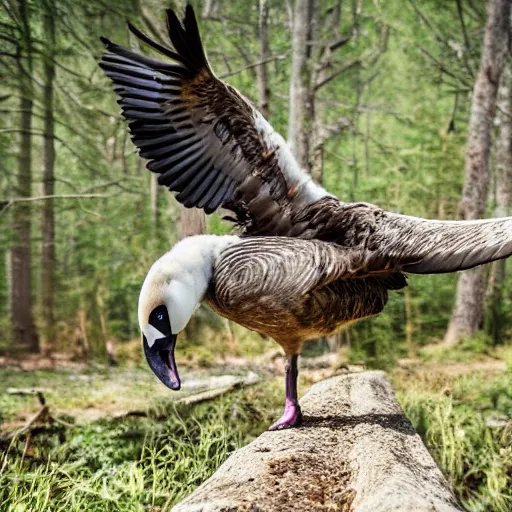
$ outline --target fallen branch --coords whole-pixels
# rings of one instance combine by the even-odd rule
[[[33,395],[37,396],[39,401],[42,406],[46,405],[46,400],[44,394],[44,390],[41,388],[7,388],[6,392],[7,394],[16,395],[22,396]]]
[[[240,382],[226,387],[210,390],[207,390],[203,392],[187,396],[179,399],[174,402],[178,405],[193,405],[201,403],[215,399],[221,396],[229,393],[245,386],[244,382]]]
[[[224,395],[245,387],[256,384],[261,379],[255,374],[251,372],[241,380],[236,381],[226,386],[207,390],[180,398],[171,402],[179,406],[186,406],[195,405],[216,399]],[[116,419],[130,417],[146,417],[151,414],[146,410],[133,410],[119,413],[113,415]],[[166,417],[166,415],[158,416],[155,419],[162,419]]]
[[[47,422],[50,417],[49,412],[49,407],[45,404],[41,409],[30,418],[24,426],[16,430],[0,435],[0,443],[5,443],[26,433],[32,430],[35,423],[40,422]]]

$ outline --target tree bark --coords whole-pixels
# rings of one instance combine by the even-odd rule
[[[43,64],[44,72],[44,80],[43,103],[44,107],[43,170],[43,193],[48,196],[54,195],[55,183],[54,169],[55,165],[54,130],[54,111],[53,107],[55,66],[53,58],[55,53],[55,17],[53,4],[48,0],[45,3],[44,28],[44,38],[46,42],[46,51]],[[55,326],[54,295],[56,258],[55,253],[55,234],[54,201],[43,202],[42,229],[43,240],[42,259],[41,289],[43,337],[45,352],[51,352],[54,346]]]
[[[292,152],[297,159],[300,165],[308,171],[310,170],[309,155],[309,136],[311,124],[311,85],[309,65],[309,57],[311,52],[310,45],[312,30],[312,22],[314,7],[314,0],[296,0],[293,13],[292,52],[292,61],[290,87],[288,134],[288,142]]]
[[[501,78],[498,93],[496,119],[497,130],[495,142],[495,160],[496,198],[496,206],[494,214],[497,218],[512,215],[512,58],[509,56],[505,64]],[[500,343],[502,335],[502,312],[503,286],[506,273],[506,260],[499,260],[493,264],[490,304],[489,332],[493,339],[494,344]]]
[[[205,215],[203,210],[195,208],[188,209],[180,206],[181,216],[179,226],[179,234],[181,239],[192,236],[203,234],[206,232]]]
[[[160,187],[158,183],[158,175],[151,172],[150,181],[150,200],[151,216],[154,232],[158,233],[160,226],[160,214],[159,205]]]
[[[200,512],[241,511],[290,512],[298,510],[321,512],[335,511],[354,512],[450,512],[461,511],[444,477],[401,409],[383,372],[373,371],[336,377],[316,384],[300,401],[305,418],[303,427],[282,431],[266,432],[246,447],[236,451],[212,476],[189,496],[173,508],[172,512]]]
[[[474,86],[468,132],[465,168],[465,179],[460,209],[463,219],[472,220],[480,218],[485,214],[489,177],[489,158],[491,139],[491,128],[495,113],[498,86],[508,46],[510,19],[510,0],[490,0],[488,4],[488,16],[484,34],[484,41],[479,72]],[[461,273],[459,278],[456,297],[456,303],[445,338],[445,343],[450,346],[464,338],[472,336],[480,328],[483,315],[485,288],[483,269],[479,268]]]
[[[259,0],[259,16],[258,29],[260,53],[260,60],[261,64],[257,67],[258,89],[259,105],[259,109],[263,116],[267,118],[269,114],[269,108],[270,90],[268,82],[267,63],[270,56],[268,33],[268,22],[269,10],[267,0]]]
[[[39,350],[38,338],[33,318],[32,306],[31,265],[31,206],[28,202],[20,205],[12,211],[13,238],[10,261],[10,313],[14,339],[17,350],[26,350],[35,352]],[[16,195],[20,197],[30,197],[32,181],[31,136],[33,100],[32,73],[32,47],[28,8],[26,0],[19,0],[17,5],[21,31],[16,60],[18,74],[20,98],[20,131],[19,154],[17,160],[17,172]]]

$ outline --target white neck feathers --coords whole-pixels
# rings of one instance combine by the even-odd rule
[[[172,249],[153,264],[145,280],[140,293],[139,300],[138,317],[141,330],[146,337],[150,346],[162,335],[148,324],[149,315],[158,306],[163,304],[167,307],[173,335],[183,330],[206,293],[209,284],[212,277],[214,264],[223,249],[239,241],[239,237],[232,236],[200,235],[186,238],[175,245]]]

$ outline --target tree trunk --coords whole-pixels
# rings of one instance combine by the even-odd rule
[[[46,42],[46,53],[44,57],[44,90],[43,94],[44,116],[44,129],[43,150],[44,154],[43,187],[44,195],[53,195],[55,182],[54,172],[55,162],[53,101],[54,89],[55,66],[53,59],[55,52],[55,22],[54,7],[51,2],[47,1],[45,6],[44,25],[44,38]],[[42,283],[41,290],[43,335],[45,352],[51,352],[54,346],[55,326],[54,297],[55,271],[55,234],[54,201],[43,201],[42,228],[43,243],[42,252]]]
[[[495,144],[496,208],[494,214],[497,218],[512,215],[512,59],[510,55],[505,64],[501,78],[498,93],[496,119],[497,131]],[[490,298],[490,314],[488,331],[491,335],[495,344],[501,342],[502,326],[502,311],[503,285],[506,273],[506,260],[499,260],[493,264],[492,282]]]
[[[404,291],[405,319],[405,324],[406,344],[408,356],[411,359],[416,357],[416,348],[414,340],[414,329],[413,306],[412,296],[411,292],[410,287],[406,287]]]
[[[258,29],[260,53],[260,59],[261,63],[257,68],[258,87],[259,109],[264,117],[268,118],[269,112],[269,105],[270,89],[268,84],[267,61],[270,56],[268,34],[268,20],[269,10],[267,0],[259,0],[259,16]]]
[[[269,512],[315,511],[376,512],[454,512],[462,510],[455,499],[445,478],[402,411],[383,372],[372,371],[335,377],[316,384],[301,400],[304,416],[304,425],[300,428],[264,433],[249,445],[234,452],[222,466],[204,483],[189,496],[173,508],[172,512],[264,511]]]
[[[151,216],[154,233],[158,233],[160,226],[160,218],[159,203],[160,187],[158,183],[158,175],[151,172],[150,181],[150,200]]]
[[[180,207],[181,214],[179,226],[179,230],[178,231],[181,239],[192,236],[206,233],[205,215],[203,210],[195,208],[188,209],[184,207]]]
[[[31,210],[30,203],[16,205],[12,212],[13,234],[13,239],[11,251],[10,300],[10,312],[14,339],[17,350],[26,350],[35,352],[39,350],[38,338],[33,318],[32,306],[31,285]],[[31,169],[31,135],[33,98],[32,79],[32,46],[27,4],[25,0],[18,0],[18,6],[21,34],[18,49],[17,62],[20,97],[20,136],[16,193],[17,197],[29,197],[31,193],[32,178]]]
[[[292,62],[290,86],[290,94],[288,132],[288,142],[292,152],[297,159],[300,165],[308,171],[310,170],[309,157],[309,136],[311,121],[311,86],[309,65],[310,47],[310,42],[312,30],[312,22],[314,7],[314,0],[296,0],[293,15],[292,56]]]
[[[206,228],[205,215],[203,209],[193,208],[189,209],[180,205],[179,207],[181,214],[178,228],[178,232],[180,239],[206,233]],[[187,339],[194,339],[198,334],[203,324],[202,320],[198,315],[194,315],[185,328],[185,332]]]
[[[488,6],[488,17],[485,29],[480,69],[474,86],[468,133],[465,168],[465,180],[460,208],[462,216],[466,221],[480,218],[485,215],[489,176],[489,158],[491,139],[491,128],[495,113],[498,86],[508,45],[508,39],[510,20],[510,0],[490,0]],[[445,338],[445,344],[453,345],[465,337],[470,337],[480,328],[483,314],[485,287],[483,268],[478,268],[461,273],[458,283],[455,308]]]
[[[326,80],[330,72],[332,72],[332,51],[330,42],[324,45],[316,59],[315,69],[313,70],[311,80],[312,86],[316,90],[311,95],[311,100],[312,104],[311,111],[313,114],[311,134],[310,165],[311,174],[314,180],[323,185],[324,151],[324,145],[331,133],[325,123],[325,105],[318,101],[317,87]],[[341,39],[339,28],[341,15],[341,0],[337,0],[332,9],[330,28],[331,35],[339,40]]]

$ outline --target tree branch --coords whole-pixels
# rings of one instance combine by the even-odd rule
[[[275,61],[280,61],[286,59],[288,55],[284,53],[284,55],[273,56],[248,65],[233,71],[232,71],[219,75],[221,79],[235,75],[240,73],[246,70],[252,69],[264,64]]]
[[[71,194],[53,195],[41,196],[25,197],[11,198],[4,200],[0,200],[0,215],[4,214],[7,209],[16,204],[21,203],[40,201],[48,200],[63,199],[81,199],[102,198],[106,198],[113,197],[115,194],[96,194],[92,193],[88,194]]]
[[[361,59],[357,58],[343,66],[316,84],[315,83],[314,90],[315,92],[343,73],[361,64]]]

